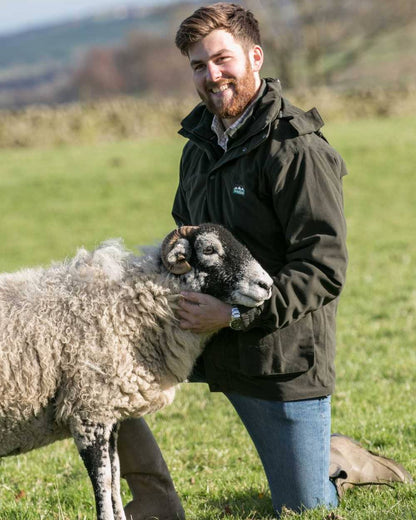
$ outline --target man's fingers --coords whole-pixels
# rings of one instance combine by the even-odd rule
[[[181,298],[179,301],[179,309],[175,312],[179,319],[181,328],[193,331],[198,333],[209,332],[214,332],[228,325],[231,313],[231,306],[211,296],[204,294],[185,291],[181,293]]]
[[[192,328],[193,327],[192,324],[185,320],[180,320],[179,325],[181,329],[187,330]]]
[[[179,317],[181,320],[194,327],[195,326],[200,324],[201,320],[201,316],[198,314],[194,312],[189,312],[186,308],[182,308],[178,310],[177,309],[176,313]],[[191,304],[192,307],[195,304]]]
[[[194,317],[194,314],[190,313],[184,308],[180,307],[182,308],[177,310],[179,311],[176,311],[176,314],[182,319],[188,322],[191,322],[193,317]]]
[[[200,293],[190,292],[186,291],[182,291],[181,294],[186,300],[193,301],[198,301],[198,297],[200,296]]]
[[[206,294],[200,293],[190,292],[184,291],[180,293],[186,301],[192,302],[198,304],[208,303],[209,302],[215,299],[215,298]]]
[[[198,308],[198,304],[188,301],[183,299],[178,302],[179,308],[187,312],[194,314],[196,313]]]

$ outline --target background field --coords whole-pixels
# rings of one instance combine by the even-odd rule
[[[347,121],[329,124],[325,134],[346,160],[350,173],[345,179],[345,202],[349,231],[350,266],[347,285],[341,301],[338,326],[337,389],[333,399],[333,430],[350,435],[371,449],[398,459],[416,476],[415,446],[416,440],[415,391],[416,381],[416,243],[415,239],[416,203],[415,148],[416,117]],[[92,247],[108,237],[122,236],[129,247],[155,242],[173,227],[170,212],[182,140],[176,137],[171,139],[30,149],[4,149],[0,151],[0,223],[1,241],[0,270],[10,270],[27,265],[44,264],[73,254],[78,246]],[[245,519],[269,519],[273,517],[267,486],[255,452],[240,423],[222,395],[209,394],[204,385],[182,385],[174,405],[148,418],[164,453],[190,520]],[[93,520],[94,514],[93,497],[89,482],[72,442],[68,440],[23,456],[3,460],[0,464],[0,520]],[[349,495],[337,512],[342,519],[416,519],[416,486],[397,486],[396,488],[359,489]],[[287,518],[321,519],[326,516],[322,510],[300,516],[287,514]],[[125,501],[129,499],[127,488],[123,486]]]

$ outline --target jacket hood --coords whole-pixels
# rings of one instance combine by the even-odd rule
[[[324,122],[318,111],[315,107],[306,112],[294,106],[284,98],[282,101],[282,110],[280,116],[281,119],[286,119],[299,136],[317,132],[324,126]]]

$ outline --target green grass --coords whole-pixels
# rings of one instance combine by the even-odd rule
[[[128,245],[147,244],[164,235],[174,225],[170,215],[171,200],[177,176],[179,138],[171,141],[124,142],[115,144],[44,149],[4,150],[0,152],[1,163],[0,172],[0,227],[3,239],[0,269],[6,270],[21,266],[48,262],[73,254],[76,248],[82,245],[90,247],[107,238],[122,236]]]
[[[337,387],[333,400],[333,430],[353,436],[369,448],[399,460],[415,476],[416,418],[415,412],[416,362],[416,245],[414,228],[416,219],[416,178],[414,174],[416,122],[414,118],[362,120],[328,126],[325,134],[346,159],[350,173],[345,179],[345,202],[349,231],[350,264],[347,284],[341,301],[338,324]],[[176,138],[163,141],[123,142],[109,145],[0,151],[0,215],[2,242],[0,268],[4,270],[41,263],[73,254],[78,245],[93,246],[105,238],[122,236],[130,247],[159,240],[173,225],[170,214],[182,141]],[[222,395],[209,393],[204,385],[182,385],[174,404],[149,418],[149,422],[162,448],[190,520],[214,520],[225,518],[240,520],[273,518],[267,485],[254,449],[236,415]],[[0,464],[0,520],[92,520],[94,516],[93,498],[89,482],[72,442],[67,440],[20,457],[4,459]],[[416,486],[397,486],[393,488],[358,489],[348,495],[337,512],[344,520],[416,519]],[[284,518],[314,520],[326,518],[323,510],[297,515],[287,514]],[[124,501],[130,499],[127,487],[123,484]]]

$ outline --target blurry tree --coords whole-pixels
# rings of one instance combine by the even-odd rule
[[[253,10],[260,22],[264,46],[266,50],[266,66],[271,70],[271,74],[279,77],[285,87],[328,84],[337,72],[349,66],[359,59],[362,54],[377,42],[378,38],[398,28],[416,22],[416,0],[252,0],[243,0],[243,4]]]
[[[178,51],[170,39],[139,33],[131,33],[127,39],[124,45],[116,49],[93,49],[87,53],[81,66],[75,75],[74,80],[81,99],[86,99],[111,95],[115,93],[137,94],[170,95],[187,94],[191,92],[190,70],[187,61]]]
[[[355,0],[350,3],[348,33],[342,25],[342,19],[338,23],[341,39],[333,39],[329,42],[328,51],[340,53],[340,59],[326,70],[326,79],[329,83],[335,73],[346,68],[358,60],[362,54],[376,44],[379,38],[401,28],[416,22],[416,2],[412,0]],[[342,45],[343,39],[350,42],[349,46]]]
[[[125,89],[125,81],[116,64],[116,52],[114,49],[100,48],[93,48],[87,53],[81,66],[76,72],[73,81],[75,87],[78,92],[78,96],[82,99],[88,99],[113,95]]]
[[[128,92],[138,91],[165,95],[189,91],[190,85],[190,71],[188,63],[179,53],[171,39],[158,37],[133,32],[129,37],[125,46],[117,52],[117,65],[126,81]]]

